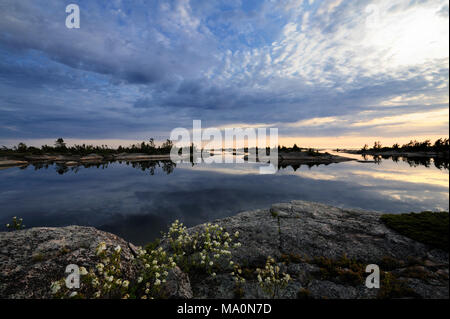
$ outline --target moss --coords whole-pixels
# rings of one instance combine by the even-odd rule
[[[414,290],[407,286],[406,282],[398,279],[389,272],[383,272],[381,278],[380,288],[377,295],[377,298],[382,299],[407,298],[421,298],[421,296],[417,294]]]
[[[245,294],[244,290],[240,285],[236,285],[235,289],[234,290],[234,298],[237,299],[241,299],[243,298]]]
[[[429,272],[426,271],[424,267],[418,266],[412,266],[414,267],[409,267],[402,272],[402,276],[424,280],[426,280],[430,278],[431,277]]]
[[[280,260],[285,263],[287,264],[292,263],[300,263],[307,262],[305,261],[307,260],[298,254],[294,254],[291,253],[287,254],[282,254]]]
[[[242,271],[241,276],[246,279],[252,279],[256,278],[256,269],[248,268],[242,268]]]
[[[449,247],[449,212],[433,212],[425,211],[427,212],[402,214],[385,214],[381,216],[381,221],[386,224],[386,226],[394,230],[403,235],[420,242],[448,251]]]
[[[63,256],[64,255],[70,252],[70,249],[66,247],[62,247],[60,250],[60,252]]]
[[[297,292],[297,299],[314,299],[311,294],[311,293],[308,289],[302,288]]]
[[[378,264],[380,268],[386,271],[392,270],[404,267],[405,263],[403,261],[399,260],[396,259],[390,256],[384,256]]]
[[[313,259],[313,263],[319,267],[319,271],[315,274],[322,280],[328,280],[339,283],[346,284],[356,286],[364,283],[363,276],[365,269],[365,265],[356,261],[356,260],[347,258],[344,254],[340,259],[334,259],[323,257],[317,257]]]
[[[44,255],[41,253],[37,253],[32,256],[32,260],[35,262],[40,262],[44,260]]]

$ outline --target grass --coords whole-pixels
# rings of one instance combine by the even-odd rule
[[[449,247],[449,212],[434,212],[426,211],[419,213],[395,214],[385,214],[381,216],[381,221],[388,227],[407,237],[428,245],[448,251]]]
[[[332,259],[324,257],[315,257],[312,263],[319,267],[319,271],[316,275],[322,280],[329,280],[334,282],[356,286],[363,284],[364,280],[363,280],[365,272],[365,265],[353,259],[348,259],[345,255],[338,259]]]

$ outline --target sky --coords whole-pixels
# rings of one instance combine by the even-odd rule
[[[225,0],[123,1],[1,0],[0,5],[0,145],[10,146],[21,141],[38,146],[62,137],[71,144],[83,142],[115,146],[155,138],[160,141],[168,138],[172,129],[179,127],[192,128],[192,120],[202,120],[202,127],[277,127],[281,144],[314,147],[357,147],[378,140],[387,145],[412,139],[433,139],[449,136],[449,2],[418,0],[359,1],[277,0],[255,1]],[[80,7],[80,29],[68,29],[65,24],[67,14],[65,8],[72,2]]]

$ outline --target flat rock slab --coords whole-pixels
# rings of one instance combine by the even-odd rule
[[[239,241],[242,245],[232,250],[233,259],[250,275],[257,268],[263,268],[268,256],[275,258],[282,271],[289,274],[292,279],[279,297],[286,298],[297,298],[300,291],[307,291],[310,298],[373,298],[377,296],[377,289],[367,289],[363,283],[346,282],[318,276],[322,266],[315,262],[316,258],[324,258],[329,261],[335,261],[345,256],[363,265],[374,264],[380,265],[380,271],[388,271],[404,282],[413,290],[416,297],[429,298],[449,298],[448,264],[449,260],[448,252],[425,245],[399,234],[385,226],[380,220],[380,213],[357,210],[342,209],[322,204],[303,201],[293,201],[289,203],[274,204],[270,209],[261,209],[243,212],[234,216],[213,221],[231,234],[239,231]],[[66,265],[71,263],[90,268],[96,264],[95,250],[99,242],[105,241],[108,247],[120,245],[123,249],[122,267],[129,278],[136,278],[136,273],[131,260],[135,247],[117,236],[89,227],[70,226],[58,228],[35,228],[11,232],[0,232],[0,298],[50,298],[49,286],[52,281],[63,278]],[[216,277],[197,275],[190,279],[178,269],[172,275],[167,286],[173,297],[220,298],[235,298],[235,284],[229,270],[219,271]],[[259,287],[256,278],[250,276],[241,288],[241,298],[266,298]],[[396,261],[397,265],[388,269],[383,269],[386,258]],[[187,229],[190,232],[202,231],[204,224]],[[419,261],[411,267],[408,260]],[[286,261],[286,255],[291,259]]]

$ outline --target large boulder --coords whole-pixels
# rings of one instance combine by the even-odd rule
[[[135,277],[135,270],[131,261],[133,254],[131,249],[132,245],[115,235],[90,227],[70,226],[58,228],[42,227],[10,232],[0,232],[0,298],[51,298],[50,288],[51,282],[65,277],[65,267],[71,263],[91,269],[99,262],[96,253],[96,248],[100,242],[105,242],[108,247],[115,247],[119,244],[122,248],[121,265],[125,275],[129,277]]]

